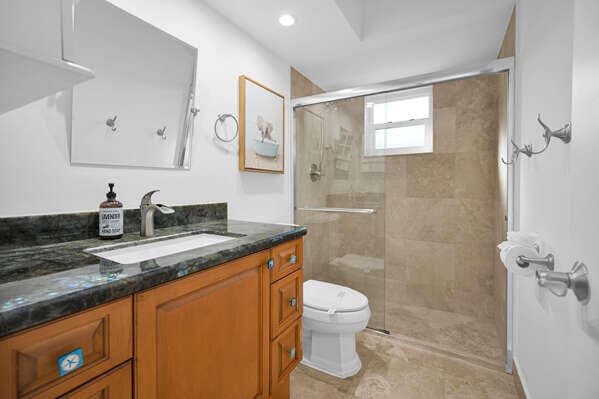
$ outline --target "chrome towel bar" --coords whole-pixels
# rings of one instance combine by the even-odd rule
[[[301,207],[295,209],[298,210],[304,211],[323,212],[347,213],[363,214],[374,214],[377,210],[370,208],[345,208],[323,207]]]

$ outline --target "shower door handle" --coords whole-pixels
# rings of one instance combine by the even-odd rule
[[[323,212],[344,213],[367,214],[372,214],[376,212],[376,210],[371,208],[344,208],[322,207],[301,207],[295,209],[298,210],[304,211]]]

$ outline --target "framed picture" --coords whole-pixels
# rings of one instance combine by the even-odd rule
[[[270,173],[284,173],[284,151],[285,139],[284,96],[262,84],[245,76],[239,76],[239,83],[239,167],[240,171],[246,171]]]

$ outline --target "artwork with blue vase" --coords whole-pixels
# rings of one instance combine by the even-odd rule
[[[245,76],[240,76],[240,170],[277,173],[284,173],[284,97],[271,89]]]

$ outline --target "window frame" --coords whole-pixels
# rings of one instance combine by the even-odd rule
[[[380,94],[365,97],[364,112],[364,157],[377,156],[426,153],[433,153],[433,118],[434,114],[433,105],[433,86],[431,85],[419,88]],[[395,122],[391,122],[374,124],[374,105],[379,104],[412,99],[426,96],[429,98],[429,117]],[[425,142],[423,146],[398,147],[376,149],[376,130],[406,127],[410,126],[425,126]],[[387,134],[385,134],[385,145],[387,140]]]

